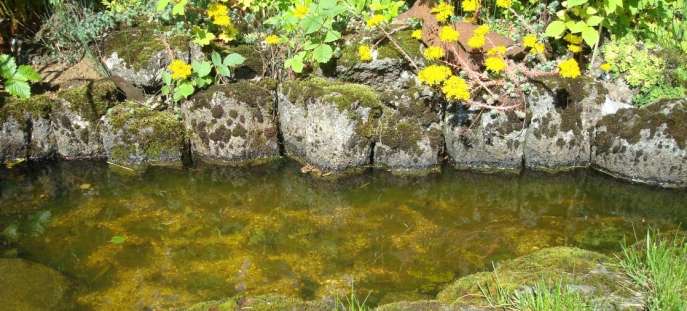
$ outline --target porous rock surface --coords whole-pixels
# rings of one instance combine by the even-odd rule
[[[230,84],[230,85],[213,87],[196,95],[188,101],[183,104],[181,110],[185,126],[190,136],[191,148],[194,157],[204,162],[224,164],[238,164],[250,161],[259,161],[280,157],[277,124],[275,118],[275,110],[272,90],[268,86],[246,81]]]

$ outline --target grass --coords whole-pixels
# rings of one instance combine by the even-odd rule
[[[373,309],[367,305],[367,301],[371,293],[368,293],[366,297],[362,300],[357,297],[354,286],[352,284],[350,294],[342,299],[337,296],[336,298],[334,311],[369,311]]]
[[[496,276],[497,282],[494,294],[480,286],[481,291],[487,301],[488,307],[498,310],[548,311],[576,311],[593,310],[589,304],[579,293],[572,291],[567,288],[562,280],[552,286],[548,285],[542,280],[528,288],[512,292],[505,289],[498,284],[498,276]]]
[[[687,310],[687,244],[684,239],[676,236],[664,238],[659,236],[657,232],[648,231],[645,240],[633,246],[623,245],[623,251],[620,260],[620,265],[627,274],[646,294],[647,306],[649,310]]]

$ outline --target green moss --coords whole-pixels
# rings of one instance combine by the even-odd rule
[[[420,52],[421,42],[411,37],[412,30],[404,30],[396,33],[392,36],[401,48],[412,58],[416,59],[421,58],[421,50]],[[358,47],[360,44],[359,39],[355,38],[352,43],[344,47],[338,60],[337,64],[345,66],[351,66],[360,62],[358,58]],[[377,59],[391,58],[392,59],[403,59],[404,57],[392,43],[385,39],[377,48]]]
[[[71,104],[71,108],[79,113],[79,115],[89,120],[93,121],[97,120],[105,114],[109,108],[113,107],[115,103],[121,99],[122,95],[113,81],[105,79],[96,81],[90,82],[82,86],[67,89],[58,93],[58,97],[67,101]]]
[[[391,117],[383,118],[382,132],[380,136],[380,142],[385,145],[393,149],[409,152],[420,153],[421,151],[416,143],[422,139],[423,129],[419,124],[406,120],[400,120],[396,115]]]
[[[165,50],[165,46],[161,38],[163,33],[168,30],[164,27],[160,25],[150,24],[144,24],[137,27],[131,27],[122,29],[113,33],[105,40],[104,49],[107,56],[114,52],[129,65],[136,70],[144,68],[155,54]],[[169,44],[171,48],[184,51],[189,49],[190,38],[177,35],[169,39]]]
[[[237,99],[238,101],[253,107],[258,107],[266,109],[271,112],[273,108],[273,96],[271,92],[271,85],[267,83],[246,81],[245,79],[237,82],[226,85],[215,85],[206,90],[200,92],[193,96],[193,109],[198,109],[203,107],[207,109],[211,109],[210,104],[213,95],[218,92],[222,92],[228,97]],[[232,111],[225,111],[225,113],[232,115]]]
[[[8,118],[12,118],[20,122],[25,122],[27,117],[40,117],[47,118],[55,103],[46,95],[39,95],[37,96],[33,96],[27,99],[8,98],[6,102],[0,104],[0,122],[5,122]]]
[[[300,104],[304,104],[306,100],[313,98],[317,98],[334,103],[340,111],[349,111],[354,103],[373,109],[381,109],[382,103],[379,94],[370,87],[361,84],[345,83],[317,78],[312,79],[301,81],[294,80],[285,82],[284,85],[285,92],[292,103]]]
[[[238,308],[238,304],[236,303],[236,299],[232,298],[227,299],[215,301],[204,302],[196,304],[185,310],[187,311],[233,311]]]

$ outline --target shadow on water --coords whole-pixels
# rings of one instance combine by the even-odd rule
[[[687,192],[626,184],[586,170],[554,175],[529,172],[519,176],[485,175],[444,169],[444,173],[422,177],[398,177],[379,171],[334,182],[317,180],[300,174],[298,165],[287,161],[248,169],[204,166],[184,169],[154,168],[141,175],[122,174],[99,162],[57,162],[51,164],[0,171],[0,256],[19,256],[57,269],[79,284],[74,295],[74,305],[86,309],[116,309],[148,306],[163,309],[240,294],[280,293],[311,299],[348,292],[351,279],[362,292],[372,291],[370,303],[431,297],[454,278],[491,268],[492,262],[523,255],[544,247],[568,245],[609,253],[617,251],[621,242],[648,228],[675,229],[687,220]]]

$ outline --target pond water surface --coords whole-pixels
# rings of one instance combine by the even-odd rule
[[[478,271],[489,270],[493,262],[522,255],[544,247],[568,245],[609,253],[617,252],[621,242],[650,227],[674,230],[687,220],[687,192],[661,189],[623,183],[585,170],[555,175],[529,173],[519,176],[481,175],[444,169],[444,173],[421,178],[399,178],[379,171],[330,183],[299,174],[299,166],[290,162],[246,169],[207,167],[187,169],[155,168],[138,177],[109,169],[106,163],[82,162],[60,162],[33,168],[0,169],[0,257],[20,257],[46,265],[62,272],[76,284],[70,299],[75,309],[116,310],[166,309],[241,294],[277,293],[311,299],[348,292],[352,283],[372,305],[400,300],[430,298],[453,279]]]

